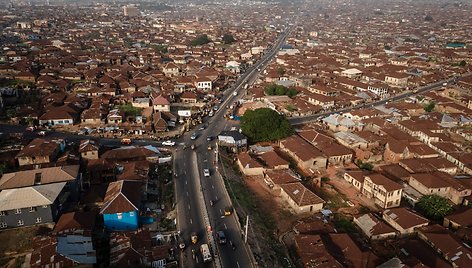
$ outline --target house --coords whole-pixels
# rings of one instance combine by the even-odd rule
[[[280,186],[284,184],[296,182],[299,182],[300,180],[301,179],[297,178],[293,171],[289,169],[286,169],[282,170],[266,170],[264,173],[264,181],[268,186],[268,187],[273,189],[274,190],[280,190]]]
[[[464,198],[472,194],[472,190],[469,184],[458,179],[453,178],[451,175],[444,172],[438,171],[427,173],[419,173],[411,174],[409,182],[409,185],[419,192],[424,195],[428,195],[435,194],[451,200],[455,205],[464,203]]]
[[[386,75],[385,76],[385,80],[384,80],[387,84],[398,87],[405,87],[408,85],[408,81],[409,75],[405,73],[391,73]]]
[[[340,263],[330,254],[326,250],[326,248],[320,235],[296,235],[294,239],[295,248],[299,257],[303,267],[319,267],[340,268],[345,267]]]
[[[364,182],[364,177],[369,174],[372,173],[364,170],[351,170],[353,171],[348,171],[343,174],[343,178],[348,182],[354,186],[357,190],[362,191],[362,189]]]
[[[408,209],[403,207],[398,208],[393,208],[384,210],[382,214],[382,218],[391,226],[401,234],[399,235],[409,235],[415,233],[416,229],[425,226],[429,225],[429,220]]]
[[[325,202],[325,201],[312,192],[299,182],[294,182],[280,185],[281,189],[281,198],[290,205],[293,210],[297,213],[313,213],[321,211]]]
[[[98,159],[98,154],[99,148],[95,142],[94,140],[87,139],[85,140],[81,140],[79,146],[79,152],[81,156],[82,159]]]
[[[33,249],[29,262],[29,263],[24,264],[28,267],[34,268],[55,267],[72,267],[79,264],[74,262],[74,260],[70,259],[65,256],[59,254],[56,250],[58,246],[57,238],[54,236],[34,236],[31,242],[31,246]],[[82,264],[82,266],[88,267],[92,267],[92,265]]]
[[[464,245],[460,240],[449,232],[444,228],[440,226],[436,225],[435,226],[431,226],[418,230],[418,237],[425,242],[438,253],[443,257],[454,267],[472,267],[472,259],[468,256],[472,256],[472,252],[469,246]]]
[[[238,166],[241,171],[244,175],[249,176],[263,175],[264,167],[254,158],[247,152],[242,152],[238,154],[237,161]]]
[[[472,226],[472,210],[471,208],[467,208],[467,209],[448,215],[444,217],[443,225],[444,227],[448,227],[454,230],[456,230],[462,228],[466,228]]]
[[[56,237],[57,242],[56,251],[58,254],[72,260],[76,263],[82,265],[94,265],[97,261],[96,252],[92,236],[92,232],[95,227],[95,224],[97,213],[92,211],[82,212],[75,212],[63,213],[54,228],[53,233]]]
[[[277,154],[277,152],[273,151],[268,151],[257,155],[258,158],[266,165],[266,169],[288,169],[289,167],[289,162],[284,159]]]
[[[0,229],[16,228],[26,226],[30,226],[54,222],[60,214],[69,194],[68,188],[66,182],[59,182],[40,185],[36,185],[18,188],[7,189],[0,192]]]
[[[393,163],[397,163],[401,160],[411,158],[410,155],[409,145],[408,141],[398,140],[391,138],[389,139],[388,139],[385,145],[385,148],[383,156],[385,161],[388,162]]]
[[[370,251],[365,251],[359,247],[353,239],[346,233],[331,233],[322,237],[323,242],[326,248],[326,251],[330,254],[339,262],[345,267],[360,268],[371,267],[375,267],[375,263],[378,261],[378,257]]]
[[[403,186],[389,179],[381,174],[369,174],[364,177],[364,181],[361,193],[374,200],[375,204],[383,208],[398,207],[400,204],[402,193]]]
[[[369,145],[369,142],[355,133],[344,131],[341,131],[334,133],[334,138],[342,145],[352,149],[367,149]]]
[[[197,103],[198,101],[198,97],[197,93],[196,93],[192,91],[184,91],[180,96],[180,101],[184,103]]]
[[[218,140],[217,142],[218,146],[224,147],[234,152],[244,151],[247,150],[248,140],[247,142],[247,137],[238,131],[222,131],[218,136]]]
[[[85,124],[94,125],[98,125],[102,123],[102,113],[100,109],[98,108],[90,108],[83,111],[80,116],[81,123]]]
[[[163,67],[162,72],[167,76],[178,76],[180,72],[180,68],[175,63],[171,62],[169,62]]]
[[[161,246],[153,246],[153,243],[150,231],[147,229],[139,229],[135,231],[119,232],[114,232],[110,234],[109,244],[110,252],[110,266],[119,268],[136,267],[154,267],[159,268],[166,267],[166,259],[171,261],[175,260],[169,253],[171,250],[171,246],[167,245]]]
[[[285,139],[280,142],[280,148],[296,161],[298,166],[306,171],[310,171],[313,173],[317,172],[318,170],[322,170],[326,168],[327,164],[327,158],[317,149],[309,143],[297,135],[293,135]]]
[[[396,237],[397,233],[394,229],[375,216],[371,213],[365,214],[358,217],[354,217],[353,222],[360,228],[362,232],[368,239],[373,240],[378,240]]]
[[[155,112],[159,111],[160,112],[170,112],[170,102],[164,96],[160,95],[157,96],[152,98],[152,103],[153,111]]]
[[[339,144],[333,139],[330,137],[315,130],[306,130],[298,132],[301,137],[310,143],[324,154],[328,159],[328,164],[336,165],[350,163],[352,159],[353,155],[352,151],[344,146]]]
[[[112,109],[114,110],[110,110],[107,116],[107,122],[112,124],[116,124],[123,123],[123,120],[125,116],[125,114],[124,112],[119,110],[120,109]]]
[[[105,227],[109,230],[115,231],[136,230],[138,227],[138,215],[141,199],[141,182],[135,181],[128,181],[120,180],[122,181],[111,182],[108,187],[104,200],[104,204],[100,211],[103,217]]]
[[[64,140],[60,139],[45,139],[37,138],[32,141],[17,154],[15,158],[18,162],[19,166],[36,165],[47,164],[55,162],[60,153],[64,150],[65,146]]]
[[[207,77],[197,77],[194,82],[194,86],[198,89],[196,90],[208,91],[212,90],[212,80]]]
[[[361,122],[355,121],[349,118],[336,114],[332,114],[322,119],[322,122],[329,127],[330,130],[335,131],[358,131],[363,129],[363,125]]]
[[[80,118],[80,111],[70,105],[64,105],[57,107],[49,108],[44,114],[39,117],[39,124],[42,125],[55,126],[68,125],[72,125],[77,122]]]

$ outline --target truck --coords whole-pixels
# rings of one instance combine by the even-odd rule
[[[204,262],[211,262],[212,260],[212,256],[210,252],[209,248],[207,244],[202,244],[200,248],[200,249],[203,259]]]

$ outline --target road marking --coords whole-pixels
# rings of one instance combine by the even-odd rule
[[[212,189],[214,189],[214,185],[212,183]]]
[[[198,257],[195,258],[197,265],[199,262],[199,261]]]
[[[225,223],[224,224],[225,229],[227,229],[227,227]]]
[[[220,208],[219,210],[220,214],[222,214],[222,210]]]
[[[190,193],[186,192],[187,197],[190,195],[188,194]]]
[[[191,209],[190,204],[189,203],[188,208],[190,211]]]
[[[186,186],[188,183],[187,179],[185,182]]]
[[[236,264],[237,263],[238,268],[240,268],[239,262],[237,260]]]
[[[193,222],[191,218],[190,219],[190,224],[193,224]]]

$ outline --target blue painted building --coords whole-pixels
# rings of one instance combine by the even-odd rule
[[[108,230],[115,231],[120,231],[137,230],[138,228],[139,209],[141,201],[142,183],[138,181],[134,181],[120,180],[122,181],[113,182],[109,184],[104,200],[104,204],[100,212],[103,216],[105,226]]]

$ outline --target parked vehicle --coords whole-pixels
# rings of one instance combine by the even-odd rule
[[[192,132],[191,139],[194,140],[198,137],[198,135],[195,131],[193,134]]]
[[[205,177],[210,177],[210,173],[209,169],[205,169],[204,168],[203,173]]]
[[[200,247],[200,249],[203,259],[204,262],[211,262],[212,260],[212,256],[210,252],[209,248],[207,244],[202,244]]]
[[[167,141],[162,142],[162,145],[167,146],[174,146],[175,144],[175,142],[170,140],[165,140]]]
[[[38,134],[40,136],[46,136],[47,133],[44,131],[39,131]]]
[[[132,143],[132,140],[129,138],[125,138],[121,139],[121,144],[126,145],[128,145]]]

